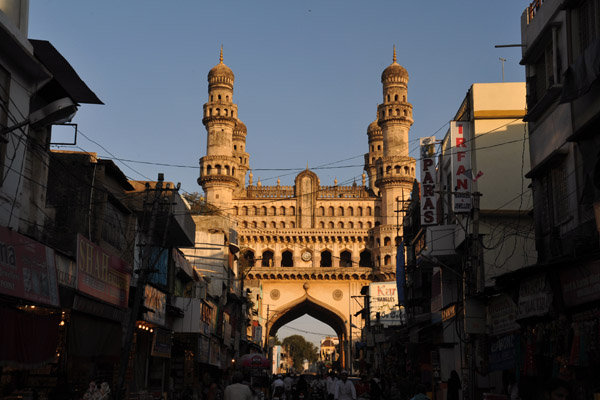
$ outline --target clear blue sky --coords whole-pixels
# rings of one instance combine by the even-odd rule
[[[207,73],[219,60],[219,46],[224,45],[224,61],[235,73],[234,100],[239,108],[239,118],[248,126],[247,147],[255,180],[260,177],[264,185],[274,184],[279,176],[283,185],[292,183],[296,172],[277,169],[316,167],[330,163],[330,169],[315,169],[323,185],[331,185],[336,177],[340,184],[360,183],[364,153],[368,150],[366,128],[376,117],[376,105],[382,101],[381,73],[392,61],[392,45],[397,45],[398,61],[409,73],[408,101],[413,104],[415,121],[409,134],[414,158],[419,136],[442,135],[472,83],[501,82],[503,57],[506,82],[525,81],[525,69],[519,65],[520,48],[496,49],[493,45],[520,43],[520,18],[529,1],[453,1],[277,0],[201,1],[113,0],[93,1],[71,0],[30,0],[29,37],[51,41],[106,105],[83,105],[74,119],[83,135],[76,146],[63,149],[94,151],[101,157],[131,160],[116,163],[130,179],[155,179],[161,171],[169,181],[180,182],[186,192],[202,192],[197,183],[199,158],[206,153],[206,133],[202,123],[202,106],[207,100]],[[332,332],[330,328],[308,322],[308,318],[291,325],[307,331]],[[295,332],[280,330],[281,338]]]

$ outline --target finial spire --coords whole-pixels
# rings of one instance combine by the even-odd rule
[[[306,169],[307,170],[309,170],[309,165],[307,160]]]
[[[393,47],[393,63],[396,63],[397,62],[396,51],[395,44]]]
[[[223,45],[221,45],[220,54],[220,62],[222,65],[223,61]]]

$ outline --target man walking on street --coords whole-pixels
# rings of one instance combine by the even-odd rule
[[[340,375],[340,380],[336,384],[334,394],[334,400],[355,400],[357,399],[356,395],[356,391],[354,386],[352,382],[348,380],[348,375],[347,371],[342,371]]]
[[[246,385],[242,383],[243,379],[243,375],[240,371],[235,371],[232,376],[232,384],[227,386],[224,393],[224,400],[253,400],[253,395],[251,389]]]

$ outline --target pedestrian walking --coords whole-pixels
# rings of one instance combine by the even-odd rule
[[[348,372],[343,370],[340,374],[340,378],[336,384],[334,394],[334,400],[357,400],[356,391],[353,383],[348,380]]]
[[[232,384],[228,385],[225,389],[224,400],[253,400],[253,394],[250,388],[246,385],[242,383],[243,379],[243,375],[240,371],[235,371],[232,376]]]
[[[383,390],[381,386],[381,381],[378,376],[378,374],[372,377],[369,384],[370,388],[370,396],[371,400],[381,400],[382,396]]]
[[[416,387],[416,394],[410,399],[413,400],[430,400],[430,399],[426,394],[427,389],[425,385],[420,383]]]
[[[461,388],[461,383],[460,379],[456,370],[451,370],[450,377],[447,383],[447,400],[459,400],[459,392]]]

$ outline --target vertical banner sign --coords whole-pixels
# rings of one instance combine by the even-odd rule
[[[469,175],[471,170],[470,149],[471,143],[470,126],[468,122],[452,121],[450,124],[451,142],[452,146],[450,150],[451,155],[452,173],[452,188],[448,188],[453,191],[452,200],[452,210],[456,213],[466,213],[471,211],[471,180]]]
[[[435,148],[435,136],[420,138],[421,160],[421,176],[422,180],[421,185],[421,225],[437,225],[437,198],[438,194],[435,191],[435,185],[437,181],[436,177]]]

